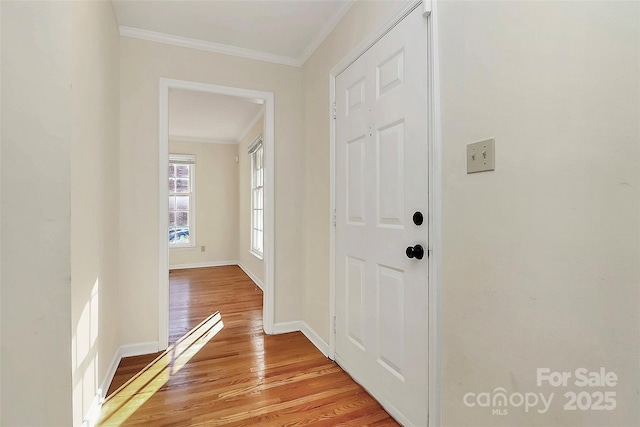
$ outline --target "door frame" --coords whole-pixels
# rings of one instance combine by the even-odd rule
[[[263,327],[266,334],[274,334],[274,250],[275,246],[274,207],[274,108],[274,93],[175,79],[160,78],[159,87],[159,201],[159,278],[158,282],[159,293],[158,340],[159,352],[168,348],[169,330],[168,326],[169,318],[169,250],[167,239],[168,211],[167,207],[168,193],[168,167],[169,145],[169,90],[179,89],[252,99],[261,99],[265,102],[263,145],[265,151],[264,178],[264,246],[263,250],[264,272],[263,307]]]
[[[442,254],[441,247],[442,212],[442,149],[440,112],[440,92],[437,17],[437,0],[413,0],[404,4],[401,9],[367,37],[330,70],[330,103],[329,107],[330,123],[330,210],[329,214],[330,228],[330,311],[329,315],[330,325],[329,357],[335,361],[336,333],[336,282],[335,278],[336,232],[335,222],[336,218],[336,125],[335,121],[336,101],[336,78],[411,12],[422,4],[424,17],[427,21],[426,35],[427,43],[427,86],[428,90],[427,103],[428,109],[426,119],[429,123],[427,136],[429,164],[428,187],[428,261],[429,265],[428,282],[429,315],[428,336],[428,346],[429,352],[428,361],[429,427],[437,427],[441,425],[441,281],[440,275]]]

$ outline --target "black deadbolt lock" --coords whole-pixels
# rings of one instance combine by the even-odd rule
[[[421,212],[418,211],[413,214],[413,220],[414,224],[418,226],[422,225],[424,220],[423,215]]]

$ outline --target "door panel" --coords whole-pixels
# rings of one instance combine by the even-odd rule
[[[347,179],[347,204],[348,222],[353,225],[364,225],[364,213],[365,211],[364,204],[366,196],[365,193],[365,149],[364,145],[365,139],[364,135],[354,140],[347,142],[347,159],[346,163],[347,167],[346,175]]]
[[[405,309],[404,300],[405,275],[403,271],[388,266],[378,265],[378,278],[377,276],[379,308],[378,314],[379,326],[380,357],[378,362],[386,369],[404,382],[404,370],[405,366],[404,359],[404,313]]]
[[[420,226],[413,224],[412,217],[417,210],[428,216],[426,49],[426,23],[418,7],[336,78],[336,360],[401,422],[407,425],[426,426],[428,402],[428,286],[428,270],[427,253],[422,260],[407,257],[405,248],[419,244],[427,248],[427,220]]]
[[[404,122],[390,124],[377,132],[376,143],[377,189],[378,227],[393,227],[402,228],[404,216],[404,178],[405,174],[404,153]]]
[[[364,304],[363,300],[365,279],[364,274],[365,261],[352,257],[348,257],[347,262],[347,306],[346,316],[347,314],[348,335],[354,344],[364,351]]]

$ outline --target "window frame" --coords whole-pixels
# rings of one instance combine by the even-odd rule
[[[264,185],[265,169],[263,136],[260,135],[249,145],[248,152],[250,158],[251,176],[251,182],[250,195],[251,199],[249,232],[250,234],[250,248],[249,252],[257,258],[262,260],[264,256]],[[259,154],[260,158],[260,166],[257,170],[256,165]],[[256,200],[260,198],[260,207],[256,208]],[[259,246],[256,239],[259,234],[260,239]],[[260,212],[259,221],[256,216],[258,211]]]
[[[196,247],[196,202],[195,171],[196,159],[195,155],[185,154],[177,154],[169,153],[169,168],[172,164],[177,165],[189,165],[189,183],[190,191],[187,193],[168,192],[168,197],[177,196],[189,196],[189,208],[188,212],[189,222],[189,243],[172,243],[167,240],[167,243],[170,250],[175,249],[192,249]],[[167,239],[169,239],[169,231],[171,228],[170,219],[167,224]],[[169,199],[167,201],[168,205],[167,207],[170,214]],[[176,225],[172,228],[179,228]],[[168,180],[172,177],[168,175]]]

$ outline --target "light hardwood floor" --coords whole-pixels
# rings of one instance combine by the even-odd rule
[[[395,426],[399,425],[374,400],[337,365],[325,357],[299,332],[280,335],[265,335],[262,329],[262,292],[237,266],[171,271],[170,279],[170,348],[164,353],[122,359],[104,403],[99,426],[220,426]]]

